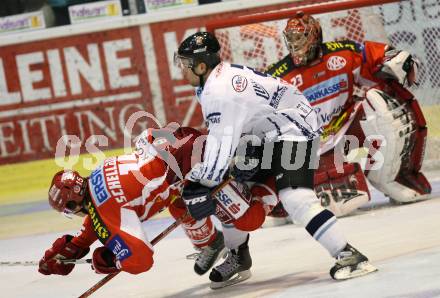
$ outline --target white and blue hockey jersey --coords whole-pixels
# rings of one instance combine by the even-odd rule
[[[316,113],[301,92],[294,86],[281,79],[272,77],[244,66],[222,62],[213,69],[203,88],[196,88],[197,97],[201,105],[203,116],[209,132],[205,147],[203,165],[191,175],[205,185],[211,187],[220,183],[227,169],[242,136],[247,135],[253,135],[266,142],[285,140],[300,142],[311,140],[318,137],[321,131],[321,125]]]

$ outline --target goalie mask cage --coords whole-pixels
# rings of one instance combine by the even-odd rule
[[[344,39],[349,39],[359,42],[366,40],[378,41],[390,44],[399,49],[405,49],[420,60],[421,64],[419,68],[418,78],[419,86],[411,89],[421,104],[428,122],[429,131],[428,148],[428,159],[439,159],[440,129],[440,62],[440,3],[435,0],[430,1],[424,0],[401,1],[391,0],[342,0],[327,1],[306,0],[286,3],[286,9],[250,15],[246,15],[224,20],[215,20],[206,24],[207,30],[215,34],[221,45],[221,57],[224,61],[249,66],[262,71],[288,54],[282,34],[288,18],[295,15],[298,10],[312,15],[319,20],[322,28],[324,41],[332,41]]]

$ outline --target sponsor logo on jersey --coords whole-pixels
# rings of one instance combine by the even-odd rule
[[[275,77],[281,77],[288,69],[288,64],[289,63],[285,62],[278,66],[272,66],[268,67],[271,69],[269,71],[272,76]],[[272,69],[270,68],[275,67]]]
[[[237,92],[243,92],[246,88],[248,84],[247,79],[244,77],[240,75],[235,75],[232,79],[232,83],[233,89]]]
[[[251,79],[251,83],[255,92],[256,95],[265,99],[265,100],[269,100],[270,96],[266,89],[263,86]]]
[[[322,139],[325,140],[331,135],[335,135],[342,127],[348,120],[349,118],[350,113],[346,111],[345,112],[338,116],[333,118],[328,125],[325,126],[324,131],[321,136]]]
[[[348,89],[348,82],[347,84],[348,79],[347,74],[342,74],[331,78],[311,87],[304,90],[303,91],[304,96],[307,98],[310,103],[326,98]]]
[[[285,93],[288,88],[289,87],[279,85],[278,84],[277,89],[273,94],[270,102],[270,106],[274,107],[276,109],[278,106],[281,99]]]
[[[220,191],[220,192],[217,197],[218,201],[225,207],[233,214],[237,214],[240,210],[240,205],[239,203],[235,203],[224,191]]]
[[[321,114],[321,108],[317,107],[316,109],[315,107],[316,112],[318,113],[322,123],[325,124],[329,123],[335,115],[338,115],[341,111],[342,113],[344,105],[340,105],[336,107],[335,107],[329,112],[322,112]]]
[[[115,235],[109,242],[106,246],[111,250],[116,257],[117,260],[121,262],[122,261],[127,258],[131,256],[132,254],[130,250],[126,244],[119,235]]]
[[[341,50],[348,49],[352,51],[356,51],[356,47],[354,42],[326,42],[325,45],[328,51],[332,52]]]
[[[111,234],[107,228],[98,214],[94,205],[89,201],[87,204],[87,208],[92,224],[93,229],[98,238],[101,242],[101,243],[105,244],[107,240],[111,235]]]
[[[104,178],[103,170],[102,165],[94,170],[90,176],[89,181],[90,188],[93,200],[94,200],[97,206],[99,206],[105,202],[110,198],[110,194],[106,186],[106,184]]]
[[[336,71],[341,69],[345,67],[346,63],[346,59],[340,56],[331,56],[327,61],[327,67],[329,70]]]
[[[221,113],[219,112],[213,112],[215,113],[210,113],[206,118],[206,123],[205,123],[208,128],[210,124],[219,124],[221,119]]]

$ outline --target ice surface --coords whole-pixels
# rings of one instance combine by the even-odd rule
[[[406,297],[440,297],[440,201],[439,197],[440,183],[437,179],[433,184],[436,198],[427,201],[401,206],[389,206],[387,199],[373,191],[374,203],[354,216],[340,219],[340,224],[350,243],[370,258],[371,262],[379,268],[379,272],[360,278],[339,282],[333,281],[327,272],[333,264],[333,259],[302,228],[292,225],[257,230],[251,236],[250,247],[253,260],[252,277],[244,283],[220,290],[209,290],[208,274],[198,277],[193,271],[193,262],[184,257],[194,251],[180,228],[155,246],[155,264],[151,271],[136,276],[122,273],[96,292],[92,297],[272,297],[385,297],[389,298]],[[1,297],[77,297],[104,276],[92,272],[89,265],[78,265],[69,276],[44,276],[38,273],[35,267],[0,267],[0,281]],[[56,237],[64,233],[57,233],[0,240],[1,254],[0,261],[15,261],[38,260]],[[150,221],[145,226],[152,238],[172,222],[170,218]]]

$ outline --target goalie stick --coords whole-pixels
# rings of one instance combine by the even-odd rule
[[[122,271],[120,271],[113,273],[109,274],[99,281],[89,289],[81,295],[80,294],[79,298],[84,298],[88,297],[112,279]],[[180,217],[173,223],[167,228],[154,238],[151,242],[153,246],[168,235],[172,231],[178,226],[179,226],[183,219],[189,215],[187,211],[185,214]],[[230,176],[228,179],[224,180],[221,184],[217,186],[211,194],[212,197],[216,194],[234,178]]]

